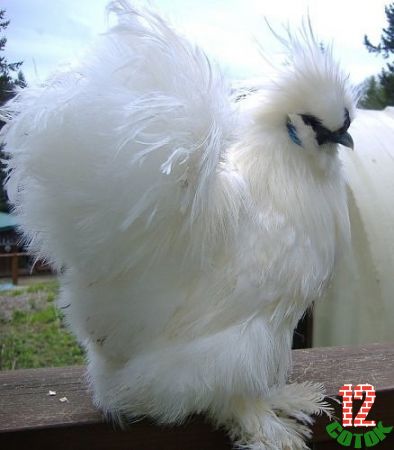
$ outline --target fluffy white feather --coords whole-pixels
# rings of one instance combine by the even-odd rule
[[[285,39],[290,63],[281,68],[273,84],[239,103],[231,99],[229,86],[216,65],[151,10],[135,8],[122,0],[109,6],[117,15],[119,23],[100,39],[78,66],[57,74],[40,87],[25,89],[2,111],[8,122],[2,133],[10,156],[8,193],[30,249],[61,272],[62,286],[60,302],[71,328],[86,349],[96,404],[115,417],[148,415],[167,423],[181,422],[192,413],[203,412],[225,427],[238,443],[250,449],[303,449],[312,415],[327,410],[320,384],[285,385],[291,362],[292,331],[307,307],[320,297],[330,279],[339,248],[350,239],[345,190],[335,143],[318,144],[314,129],[303,121],[300,114],[314,115],[332,132],[342,127],[345,109],[354,114],[354,95],[329,50],[323,53],[308,29]],[[300,145],[291,140],[287,126],[290,121]]]

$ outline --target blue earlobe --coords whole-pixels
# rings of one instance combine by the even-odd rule
[[[296,129],[293,124],[289,121],[287,121],[286,125],[290,139],[297,145],[302,146],[302,144],[299,138],[298,138]]]

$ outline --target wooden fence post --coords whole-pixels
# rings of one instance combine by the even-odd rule
[[[14,247],[13,248],[12,252],[13,251],[11,259],[11,263],[12,281],[13,285],[15,285],[15,287],[18,283],[18,249]]]

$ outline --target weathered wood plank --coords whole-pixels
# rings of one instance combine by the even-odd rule
[[[27,448],[31,450],[35,448],[60,450],[65,449],[155,450],[159,449],[222,450],[231,448],[228,440],[224,433],[214,430],[199,417],[192,419],[186,426],[169,428],[158,427],[145,420],[134,424],[126,431],[115,431],[113,425],[105,424],[101,413],[92,405],[84,377],[84,367],[64,367],[0,372],[0,448],[12,449]],[[388,425],[394,425],[394,344],[374,344],[360,347],[346,347],[324,348],[293,351],[294,369],[291,377],[293,381],[317,381],[325,384],[328,396],[336,396],[340,386],[346,383],[369,383],[374,385],[378,393],[378,397],[369,416],[382,421]],[[328,421],[324,418],[318,418],[314,431],[315,449],[342,448],[329,440],[324,428]],[[394,432],[386,442],[379,445],[379,449],[384,450],[389,443],[394,449]],[[48,395],[49,390],[57,392],[55,396]],[[67,402],[59,402],[62,397],[67,397]]]
[[[293,373],[291,378],[295,381],[303,381],[308,380],[322,382],[325,386],[329,396],[337,394],[340,386],[347,383],[357,384],[362,383],[369,383],[375,386],[377,390],[393,389],[394,385],[394,343],[379,343],[356,347],[329,347],[299,350],[293,351],[294,368]]]
[[[355,385],[368,383],[374,385],[377,392],[377,399],[370,412],[369,419],[382,420],[385,424],[394,425],[394,343],[380,343],[356,347],[335,347],[319,348],[293,351],[294,366],[291,380],[300,382],[308,380],[324,383],[328,397],[338,398],[338,389],[345,384],[351,384]],[[325,417],[318,417],[314,426],[313,442],[319,443],[326,442],[331,442],[332,448],[344,448],[331,441],[324,428],[330,421]],[[341,408],[335,401],[331,401],[336,417],[341,418]],[[394,448],[394,433],[390,436],[391,448]],[[355,402],[354,410],[358,411],[361,402]]]

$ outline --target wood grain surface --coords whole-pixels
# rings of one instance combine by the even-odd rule
[[[102,414],[92,405],[90,393],[84,377],[85,367],[70,367],[35,369],[0,372],[0,449],[49,449],[136,450],[215,450],[230,449],[231,445],[224,432],[216,431],[201,417],[193,417],[185,425],[177,427],[160,427],[147,420],[140,421],[130,425],[126,430],[120,430],[106,422]],[[388,343],[353,347],[319,348],[293,351],[294,369],[290,379],[297,382],[308,381],[323,382],[329,397],[337,396],[339,388],[346,383],[356,384],[369,383],[375,386],[378,397],[367,419],[381,420],[386,425],[394,425],[394,344]],[[321,450],[344,448],[330,439],[325,431],[325,425],[329,422],[327,418],[318,417],[314,427],[313,448]],[[377,446],[377,450],[394,449],[394,430],[385,441]],[[334,400],[330,400],[335,407],[339,418],[340,407]],[[48,395],[51,390],[57,395]]]

